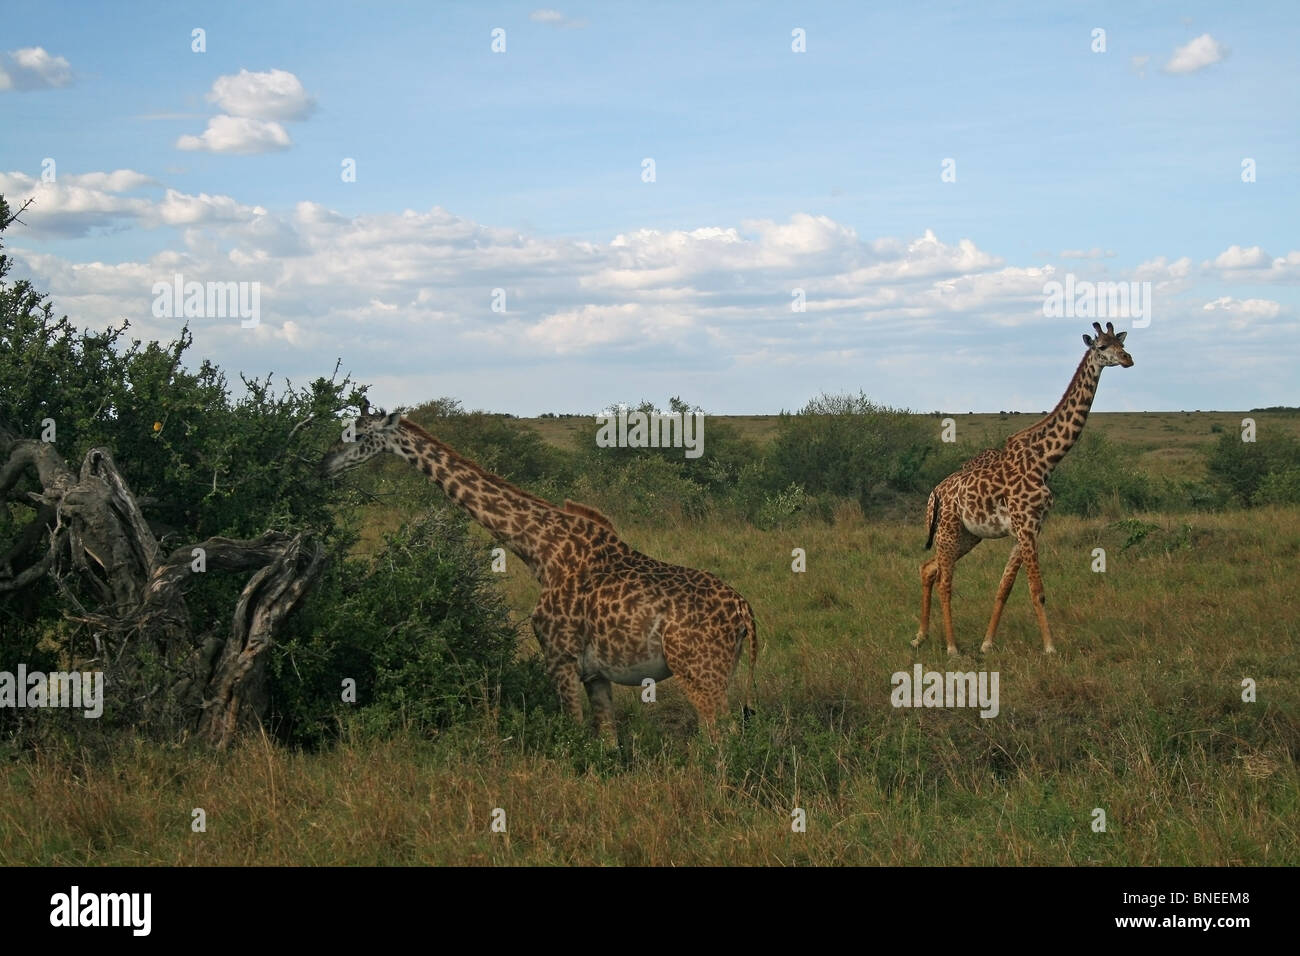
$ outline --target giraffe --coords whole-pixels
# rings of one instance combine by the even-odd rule
[[[564,508],[517,487],[466,458],[398,413],[372,412],[364,402],[349,439],[337,441],[321,461],[321,473],[330,477],[388,451],[422,470],[454,502],[520,558],[543,587],[530,619],[549,675],[568,714],[580,724],[583,714],[579,686],[585,686],[598,732],[606,743],[617,746],[611,684],[640,686],[644,679],[678,678],[706,733],[717,742],[717,713],[725,704],[730,679],[748,640],[750,681],[743,713],[750,716],[758,641],[752,609],[744,597],[709,572],[671,565],[638,552],[621,540],[609,519],[595,509],[567,499]]]
[[[1003,574],[981,651],[991,650],[1002,611],[1021,566],[1025,567],[1045,653],[1055,652],[1045,610],[1045,597],[1038,558],[1037,537],[1053,499],[1046,480],[1081,434],[1097,388],[1102,369],[1108,366],[1130,367],[1135,363],[1123,346],[1127,332],[1116,333],[1110,321],[1104,330],[1094,321],[1096,336],[1082,335],[1087,349],[1059,403],[1045,418],[1009,437],[1001,448],[984,450],[939,484],[928,498],[926,517],[929,533],[926,549],[934,545],[935,555],[921,565],[922,596],[920,628],[911,646],[918,648],[928,635],[932,588],[938,583],[948,654],[957,655],[951,612],[953,565],[983,539],[1014,535],[1015,541]]]

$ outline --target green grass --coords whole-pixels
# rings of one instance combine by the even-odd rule
[[[129,741],[95,757],[62,747],[17,755],[0,770],[0,863],[81,864],[577,864],[1300,864],[1300,661],[1291,584],[1300,550],[1300,509],[1091,520],[1049,518],[1041,545],[1049,614],[1060,654],[1044,657],[1022,578],[1012,595],[994,652],[982,658],[977,651],[1009,544],[987,541],[958,564],[954,604],[960,659],[948,661],[939,629],[914,653],[923,529],[918,522],[869,522],[845,507],[833,523],[813,522],[772,532],[741,524],[629,525],[613,516],[629,543],[662,559],[715,571],[752,600],[759,621],[758,717],[715,752],[695,731],[694,715],[671,679],[647,705],[631,687],[616,690],[621,748],[611,752],[547,708],[483,716],[431,740],[407,732],[381,741],[350,734],[328,751],[304,755],[251,738],[225,754]],[[919,661],[929,670],[998,670],[1002,712],[986,721],[974,711],[893,709],[889,703],[890,675]],[[538,587],[512,558],[502,583],[519,618],[522,647],[536,651],[525,621]],[[790,550],[806,549],[808,572],[791,573]],[[1090,571],[1095,546],[1107,550],[1107,573]],[[207,812],[207,833],[191,833],[191,810]],[[493,808],[505,809],[507,833],[491,832]],[[1241,701],[1243,678],[1257,682],[1257,702]],[[807,814],[807,833],[790,831],[795,807]],[[1095,807],[1106,811],[1107,832],[1091,829]]]

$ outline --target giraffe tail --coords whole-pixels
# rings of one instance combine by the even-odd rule
[[[755,690],[755,679],[758,649],[756,629],[752,608],[748,608],[746,628],[749,645],[749,684],[742,710],[742,722],[746,723],[756,713],[753,706]],[[746,635],[741,635],[743,640]]]
[[[932,547],[940,515],[941,502],[936,489],[931,493],[927,505],[927,518],[929,529],[929,534],[924,548],[928,550]]]

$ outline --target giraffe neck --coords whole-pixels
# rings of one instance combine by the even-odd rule
[[[392,451],[427,474],[442,490],[446,496],[462,508],[478,523],[521,558],[539,580],[545,583],[547,566],[556,558],[560,543],[568,536],[557,509],[548,501],[521,489],[479,466],[409,421],[402,419]]]
[[[1030,467],[1037,469],[1043,479],[1047,478],[1081,435],[1096,393],[1102,366],[1093,349],[1089,349],[1078,366],[1064,394],[1054,409],[1040,421],[1010,437],[1004,446],[1009,450],[1028,452]]]

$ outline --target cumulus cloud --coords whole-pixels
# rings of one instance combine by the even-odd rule
[[[1134,271],[1133,279],[1141,281],[1166,281],[1186,279],[1192,274],[1193,268],[1192,260],[1185,256],[1171,261],[1166,256],[1159,256],[1140,263]]]
[[[166,338],[177,328],[150,315],[152,284],[183,273],[187,281],[258,281],[263,321],[256,331],[218,320],[194,323],[198,349],[229,368],[265,367],[269,357],[284,374],[317,374],[343,353],[372,380],[402,391],[388,401],[428,398],[430,374],[462,384],[486,373],[503,388],[497,403],[528,407],[537,391],[576,382],[606,402],[634,376],[737,375],[745,380],[780,369],[781,388],[798,376],[820,388],[833,368],[847,386],[865,379],[905,397],[919,369],[945,368],[946,381],[984,381],[998,365],[998,349],[1051,341],[1054,350],[1076,345],[1080,331],[1043,315],[1043,284],[1060,273],[1053,265],[1011,264],[971,241],[924,231],[915,236],[865,238],[831,217],[804,214],[679,230],[638,229],[599,242],[540,236],[478,223],[441,208],[349,216],[308,201],[282,215],[226,197],[168,191],[147,200],[108,192],[108,199],[144,202],[115,215],[143,225],[180,227],[185,242],[139,262],[81,264],[13,249],[19,266],[55,295],[57,307],[89,325],[128,316],[139,334]],[[1203,276],[1216,281],[1231,270],[1159,256],[1123,278],[1155,278],[1167,292],[1159,301],[1156,323],[1178,343],[1200,342],[1228,323],[1245,323],[1243,340],[1284,334],[1294,323],[1288,308],[1228,287],[1209,296],[1179,291]],[[1285,268],[1300,270],[1300,252],[1249,270],[1254,277]],[[1038,407],[1057,395],[1063,381],[1031,386]],[[945,408],[948,385],[923,400]],[[1255,262],[1248,248],[1224,262]],[[493,308],[499,289],[505,295],[505,312]],[[537,374],[511,375],[510,368],[538,368]]]
[[[246,155],[286,150],[292,146],[292,140],[280,121],[304,120],[314,111],[315,103],[294,73],[277,69],[254,73],[243,68],[239,73],[219,76],[206,98],[225,112],[210,118],[204,132],[198,135],[181,135],[174,145],[181,150]]]
[[[93,172],[61,176],[61,181],[66,184],[85,187],[89,189],[115,193],[129,191],[144,187],[157,185],[157,180],[147,175],[130,169],[120,169],[109,172]]]
[[[249,222],[266,214],[265,208],[245,206],[226,196],[211,196],[205,193],[193,196],[168,188],[160,202],[141,196],[123,195],[146,187],[155,188],[159,185],[153,178],[133,170],[120,169],[115,171],[60,175],[55,182],[45,182],[20,172],[0,173],[0,190],[16,209],[31,198],[34,202],[23,217],[29,235],[38,238],[72,238],[107,229],[121,229],[133,224],[146,228],[168,225],[190,225]]]
[[[1281,303],[1272,300],[1256,298],[1238,299],[1228,296],[1223,296],[1206,303],[1202,309],[1207,312],[1221,313],[1227,317],[1227,325],[1230,330],[1241,331],[1255,324],[1275,319],[1284,312]]]
[[[211,118],[205,131],[198,136],[182,135],[176,142],[177,148],[189,151],[204,151],[218,153],[245,154],[256,154],[288,149],[292,144],[286,130],[277,122],[244,117],[235,117],[222,114]]]
[[[1262,268],[1271,265],[1272,258],[1259,246],[1244,249],[1237,245],[1233,245],[1214,259],[1213,265],[1222,269]]]
[[[293,73],[278,69],[262,72],[252,72],[242,68],[240,73],[218,77],[207,97],[225,113],[233,116],[264,120],[285,121],[306,119],[315,108],[315,102],[307,93],[298,77]]]
[[[1227,50],[1208,33],[1204,33],[1181,47],[1176,48],[1171,58],[1164,66],[1165,73],[1180,74],[1192,73],[1222,61],[1227,56]]]
[[[51,55],[43,47],[27,47],[0,54],[0,91],[29,91],[65,87],[71,85],[73,77],[69,61],[64,57]]]
[[[1292,250],[1283,256],[1273,257],[1260,246],[1242,247],[1238,245],[1231,245],[1213,260],[1202,263],[1202,270],[1217,277],[1235,281],[1255,281],[1289,283],[1300,283],[1300,250]]]
[[[497,359],[522,361],[544,356],[640,355],[678,362],[699,356],[702,345],[739,355],[755,348],[804,350],[811,347],[852,351],[866,326],[910,334],[917,320],[969,310],[1013,322],[1041,319],[1042,270],[1001,269],[1001,260],[965,239],[946,243],[930,230],[912,238],[861,239],[852,228],[824,216],[797,214],[784,221],[762,219],[689,230],[635,230],[602,242],[537,237],[474,222],[441,209],[346,217],[315,203],[302,202],[286,217],[224,197],[190,196],[169,189],[163,198],[128,211],[141,224],[186,226],[185,249],[140,265],[153,282],[177,271],[227,281],[261,281],[263,324],[294,321],[299,332],[276,343],[338,350],[364,322],[369,341],[403,356],[401,343],[414,327],[437,327],[441,339],[484,350]],[[56,295],[80,297],[83,309],[103,316],[134,315],[148,325],[135,289],[132,301],[105,300],[96,286],[104,271],[75,265],[50,274]],[[506,313],[492,310],[493,289],[506,290]],[[791,311],[795,289],[803,290],[805,309]]]

